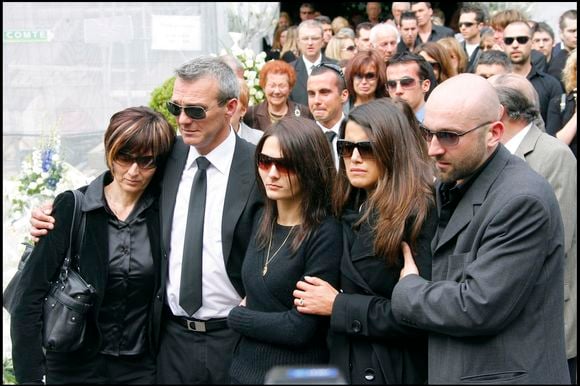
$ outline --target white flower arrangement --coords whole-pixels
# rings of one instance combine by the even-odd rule
[[[29,217],[32,209],[47,201],[53,200],[57,194],[68,189],[73,189],[86,184],[87,178],[75,168],[64,161],[61,156],[61,144],[60,137],[53,127],[48,136],[43,136],[38,147],[33,150],[32,154],[28,155],[22,163],[20,174],[12,179],[5,187],[4,194],[8,209],[8,226],[14,234],[21,236],[28,240]]]
[[[249,106],[257,105],[264,101],[265,97],[264,93],[259,84],[259,74],[263,66],[265,65],[266,53],[262,51],[257,54],[250,48],[242,49],[234,45],[229,53],[237,58],[243,67],[244,69],[244,78],[249,90]],[[225,50],[222,50],[221,55],[226,54]]]

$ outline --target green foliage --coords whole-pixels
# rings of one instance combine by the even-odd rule
[[[16,382],[11,358],[5,358],[3,361],[3,384],[16,384]]]
[[[166,101],[170,100],[173,93],[173,88],[175,77],[171,77],[164,82],[161,86],[153,90],[151,99],[149,103],[149,107],[158,112],[161,113],[176,130],[178,126],[175,117],[167,110],[166,105]]]

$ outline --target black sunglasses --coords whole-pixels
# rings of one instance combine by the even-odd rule
[[[359,154],[362,158],[373,158],[374,154],[371,142],[367,141],[353,142],[342,139],[338,139],[337,142],[337,152],[339,156],[348,158],[352,157],[355,148],[358,150]]]
[[[439,72],[441,71],[441,67],[439,62],[433,61],[435,62],[428,62],[432,67],[434,71],[439,71]]]
[[[423,133],[425,140],[430,143],[435,135],[439,143],[439,144],[445,147],[451,147],[457,145],[459,141],[460,137],[465,135],[480,128],[492,123],[492,121],[488,121],[462,133],[458,133],[449,131],[432,131],[430,130],[422,124],[419,125]]]
[[[345,51],[349,51],[351,52],[355,51],[356,47],[354,45],[350,45],[341,49]]]
[[[182,106],[175,103],[171,101],[167,101],[166,106],[169,112],[173,115],[177,117],[181,114],[182,109],[184,110],[186,115],[190,118],[196,120],[206,119],[206,112],[210,109],[207,109],[201,106]]]
[[[515,40],[520,44],[526,44],[530,39],[530,37],[526,36],[519,36],[515,37],[504,37],[503,40],[506,45],[511,45],[514,41]]]
[[[469,28],[476,24],[473,22],[459,22],[458,25],[460,27],[464,26],[468,28]]]
[[[386,82],[387,88],[391,90],[395,90],[397,86],[397,83],[401,83],[400,84],[403,89],[411,89],[415,87],[416,83],[416,79],[412,78],[401,78],[403,79],[393,80],[389,80]]]
[[[344,79],[344,74],[340,66],[337,65],[332,63],[327,63],[321,62],[319,65],[313,66],[313,69],[325,67],[333,70],[336,72]]]
[[[115,157],[115,161],[123,165],[127,166],[132,165],[136,162],[140,169],[151,169],[156,167],[156,158],[152,156],[133,156],[126,153],[119,152]]]
[[[376,79],[376,73],[372,72],[369,72],[365,74],[355,74],[354,77],[355,79],[360,80],[365,79],[368,81],[372,81]]]
[[[274,164],[278,172],[287,174],[295,171],[295,167],[287,160],[283,158],[276,158],[268,156],[261,153],[257,155],[257,165],[259,169],[265,171],[269,171]]]

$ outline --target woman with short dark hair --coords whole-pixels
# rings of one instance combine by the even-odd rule
[[[104,137],[106,162],[109,169],[87,186],[79,189],[83,194],[82,210],[86,216],[86,229],[79,253],[79,270],[84,279],[96,289],[96,300],[87,317],[86,342],[78,351],[63,353],[42,349],[42,316],[44,299],[51,283],[58,275],[67,251],[75,201],[72,192],[61,193],[55,198],[52,215],[55,219],[53,230],[39,240],[22,272],[21,297],[12,315],[11,330],[14,369],[18,383],[41,383],[46,375],[46,383],[90,383],[152,384],[156,382],[156,363],[150,339],[150,314],[156,289],[160,282],[161,250],[158,200],[160,175],[175,138],[175,131],[162,115],[147,107],[131,107],[113,115]]]

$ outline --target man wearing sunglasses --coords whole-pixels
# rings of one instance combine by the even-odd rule
[[[160,203],[163,242],[167,256],[167,264],[162,266],[162,280],[154,308],[154,342],[159,345],[158,362],[158,382],[175,384],[184,383],[229,383],[228,372],[233,348],[238,335],[227,327],[226,318],[231,308],[238,305],[244,296],[240,269],[249,240],[254,217],[264,201],[257,189],[254,171],[254,146],[237,136],[229,123],[238,103],[239,83],[232,69],[219,58],[199,57],[186,63],[176,70],[176,78],[171,99],[167,103],[168,110],[175,115],[181,135],[175,144],[173,152],[166,166]],[[188,207],[198,200],[205,200],[205,216],[201,215],[201,235],[189,233],[190,223],[196,220]],[[184,274],[190,249],[197,249],[196,237],[202,242],[200,254],[194,258],[200,265],[201,273]],[[206,197],[197,196],[198,172],[206,166]],[[191,307],[184,289],[189,287],[194,296],[201,296],[201,306]]]
[[[313,68],[321,63],[328,63],[339,64],[336,60],[328,58],[322,54],[323,38],[323,29],[321,23],[316,20],[308,20],[301,22],[298,28],[298,45],[302,56],[289,64],[296,70],[296,82],[290,95],[290,101],[304,105],[308,105],[307,85],[307,81],[311,73]]]
[[[480,45],[481,39],[480,34],[485,22],[485,13],[479,6],[463,6],[460,11],[460,15],[458,25],[460,32],[464,39],[462,46],[469,58],[467,72],[474,73],[476,64],[480,54]]]
[[[575,376],[577,345],[577,194],[577,162],[573,153],[565,143],[542,131],[533,123],[539,114],[536,92],[530,82],[524,78],[514,74],[492,76],[489,80],[496,90],[501,103],[505,110],[501,120],[504,124],[505,128],[501,141],[509,151],[525,160],[533,170],[544,177],[554,189],[561,211],[565,235],[564,251],[566,263],[564,297],[565,295],[564,310],[565,330],[567,354],[571,377],[574,377],[572,384],[575,384]]]
[[[531,58],[532,44],[532,30],[526,22],[522,21],[516,21],[507,25],[503,34],[504,50],[512,62],[513,68],[513,72],[527,78],[532,84],[538,93],[540,100],[540,110],[543,121],[547,124],[547,112],[550,100],[555,97],[559,97],[563,92],[563,88],[558,80],[552,76],[542,71],[537,70],[532,64]]]
[[[387,88],[391,98],[402,100],[408,103],[413,110],[419,122],[423,122],[424,116],[425,96],[431,87],[430,74],[432,71],[431,67],[423,57],[409,52],[395,55],[389,62],[387,69]]]
[[[434,89],[426,104],[424,132],[429,154],[435,162],[437,174],[436,193],[439,222],[431,247],[433,253],[431,282],[420,276],[408,245],[403,243],[404,264],[399,281],[393,290],[391,308],[396,321],[406,326],[427,330],[429,334],[428,384],[491,383],[528,383],[561,384],[570,382],[566,360],[564,338],[564,232],[558,203],[550,184],[519,158],[513,155],[500,143],[505,128],[501,120],[504,110],[493,87],[482,77],[472,74],[460,74],[447,80]]]

